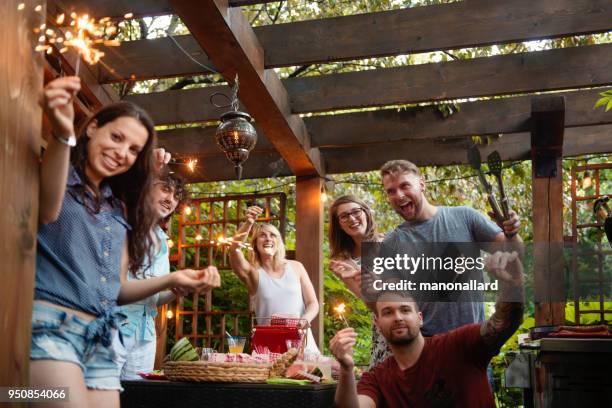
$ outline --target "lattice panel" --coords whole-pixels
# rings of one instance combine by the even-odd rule
[[[596,219],[593,210],[595,201],[606,196],[612,198],[612,163],[606,163],[573,167],[571,175],[572,211],[572,239],[573,243],[572,260],[572,270],[576,324],[580,322],[582,316],[589,315],[599,316],[600,322],[609,321],[612,314],[612,310],[606,309],[605,301],[609,302],[612,298],[612,249],[603,232],[603,224]],[[588,173],[593,183],[586,188],[577,184],[577,180],[584,180]],[[590,234],[589,242],[593,240],[593,231],[598,240],[593,247],[580,244],[588,241],[585,235]],[[598,293],[597,299],[583,297],[584,292],[593,293]],[[589,307],[585,308],[585,300],[588,300]],[[597,232],[593,229],[602,229]],[[583,302],[582,309],[580,302]]]
[[[229,246],[220,244],[223,238],[231,238],[244,220],[247,206],[257,205],[265,209],[258,221],[273,224],[278,228],[284,239],[286,226],[286,195],[282,193],[270,193],[268,194],[241,195],[195,199],[182,209],[179,219],[176,241],[173,246],[171,258],[177,263],[179,269],[188,268],[198,269],[213,264],[221,271],[231,271],[228,258]],[[249,336],[250,332],[252,311],[250,307],[244,310],[215,310],[213,294],[209,293],[178,299],[175,310],[176,322],[175,339],[187,336],[198,346],[209,347],[216,344],[219,351],[223,351],[225,344],[225,331],[235,335]]]

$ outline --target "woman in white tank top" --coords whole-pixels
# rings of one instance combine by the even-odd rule
[[[319,311],[319,306],[314,288],[304,267],[300,262],[285,259],[285,248],[280,234],[276,227],[270,224],[261,224],[254,231],[252,240],[253,254],[250,263],[244,256],[238,242],[246,239],[258,216],[263,211],[259,206],[247,207],[246,215],[247,219],[239,228],[234,238],[229,257],[232,268],[236,275],[247,287],[249,295],[254,298],[256,317],[268,317],[276,315],[305,318],[308,336],[306,347],[307,352],[319,353],[317,346],[309,326],[310,322],[316,317]]]

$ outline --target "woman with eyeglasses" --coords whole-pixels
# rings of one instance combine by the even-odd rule
[[[382,242],[383,235],[377,232],[372,209],[363,201],[353,195],[346,195],[340,197],[333,202],[330,208],[330,227],[329,231],[330,253],[330,268],[357,297],[361,298],[361,243],[366,242]],[[373,323],[372,326],[372,343],[370,365],[370,369],[386,359],[390,355],[390,351],[384,338]]]

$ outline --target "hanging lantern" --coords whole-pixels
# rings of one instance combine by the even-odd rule
[[[248,114],[238,111],[229,111],[221,116],[221,123],[217,129],[215,136],[217,144],[223,151],[228,159],[234,164],[237,178],[241,180],[242,170],[242,165],[248,158],[250,152],[254,147],[257,141],[257,134],[255,129],[251,122],[252,118]]]
[[[221,116],[221,123],[217,129],[215,135],[215,139],[217,144],[225,154],[228,159],[234,164],[237,179],[241,179],[242,173],[242,165],[248,158],[250,152],[254,147],[257,141],[257,133],[253,125],[251,116],[238,110],[238,78],[236,75],[231,104],[232,110],[225,113]]]

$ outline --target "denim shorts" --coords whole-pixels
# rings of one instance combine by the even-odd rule
[[[113,343],[118,343],[116,347],[111,346],[107,347],[96,341],[88,341],[85,336],[87,327],[90,322],[64,311],[35,301],[32,318],[32,335],[30,356],[31,360],[54,360],[74,363],[82,369],[87,388],[101,390],[114,390],[123,391],[120,381],[120,368],[116,360],[116,355],[121,349],[117,333],[113,337]]]

